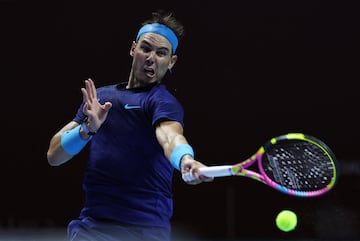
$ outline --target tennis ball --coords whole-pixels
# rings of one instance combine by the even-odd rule
[[[281,213],[280,211],[276,217],[276,226],[282,231],[287,232],[291,231],[295,229],[297,225],[297,216],[293,211],[289,210],[282,210]]]

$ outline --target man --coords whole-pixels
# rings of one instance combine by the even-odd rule
[[[78,219],[71,221],[68,226],[68,240],[123,240],[130,241],[141,240],[166,241],[171,239],[171,229],[170,220],[173,212],[172,199],[172,177],[174,168],[181,171],[187,184],[197,184],[214,180],[198,174],[198,168],[205,166],[194,159],[194,151],[183,134],[183,122],[184,112],[181,105],[162,83],[165,74],[175,65],[177,58],[176,50],[184,29],[171,13],[154,12],[150,19],[144,22],[130,48],[130,54],[133,59],[128,81],[96,88],[92,79],[85,80],[85,87],[81,89],[83,96],[83,101],[74,118],[52,137],[47,154],[49,164],[53,166],[61,165],[74,157],[89,143],[90,151],[83,186],[85,194],[85,202]]]

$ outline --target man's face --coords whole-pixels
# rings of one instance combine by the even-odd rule
[[[170,42],[166,38],[161,35],[153,33],[147,33],[142,35],[137,43],[133,43],[131,54],[133,57],[133,75],[135,79],[135,82],[139,84],[140,86],[144,86],[151,83],[160,82],[166,73],[169,67],[170,69],[176,61],[176,55],[171,55],[172,48]]]

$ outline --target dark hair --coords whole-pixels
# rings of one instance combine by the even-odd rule
[[[152,12],[152,17],[142,23],[142,26],[147,25],[145,24],[158,23],[163,24],[172,29],[177,36],[178,40],[182,39],[184,35],[184,27],[181,22],[180,22],[175,18],[174,13],[170,12],[166,12],[165,10],[157,10],[156,12]]]

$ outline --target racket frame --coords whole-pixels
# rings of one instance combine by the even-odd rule
[[[312,197],[319,196],[324,194],[334,187],[337,180],[337,162],[335,156],[329,147],[322,141],[312,136],[301,133],[289,133],[287,134],[272,138],[272,139],[259,148],[257,152],[249,158],[242,162],[234,165],[224,165],[201,168],[199,168],[200,174],[207,176],[217,177],[232,176],[244,176],[259,181],[281,192],[291,196],[308,197]],[[285,141],[287,140],[301,140],[315,145],[323,151],[331,161],[333,166],[333,175],[328,185],[318,190],[312,191],[303,191],[293,190],[279,184],[272,180],[265,172],[262,162],[262,158],[267,149],[281,141]],[[256,161],[259,172],[257,172],[249,169]]]

